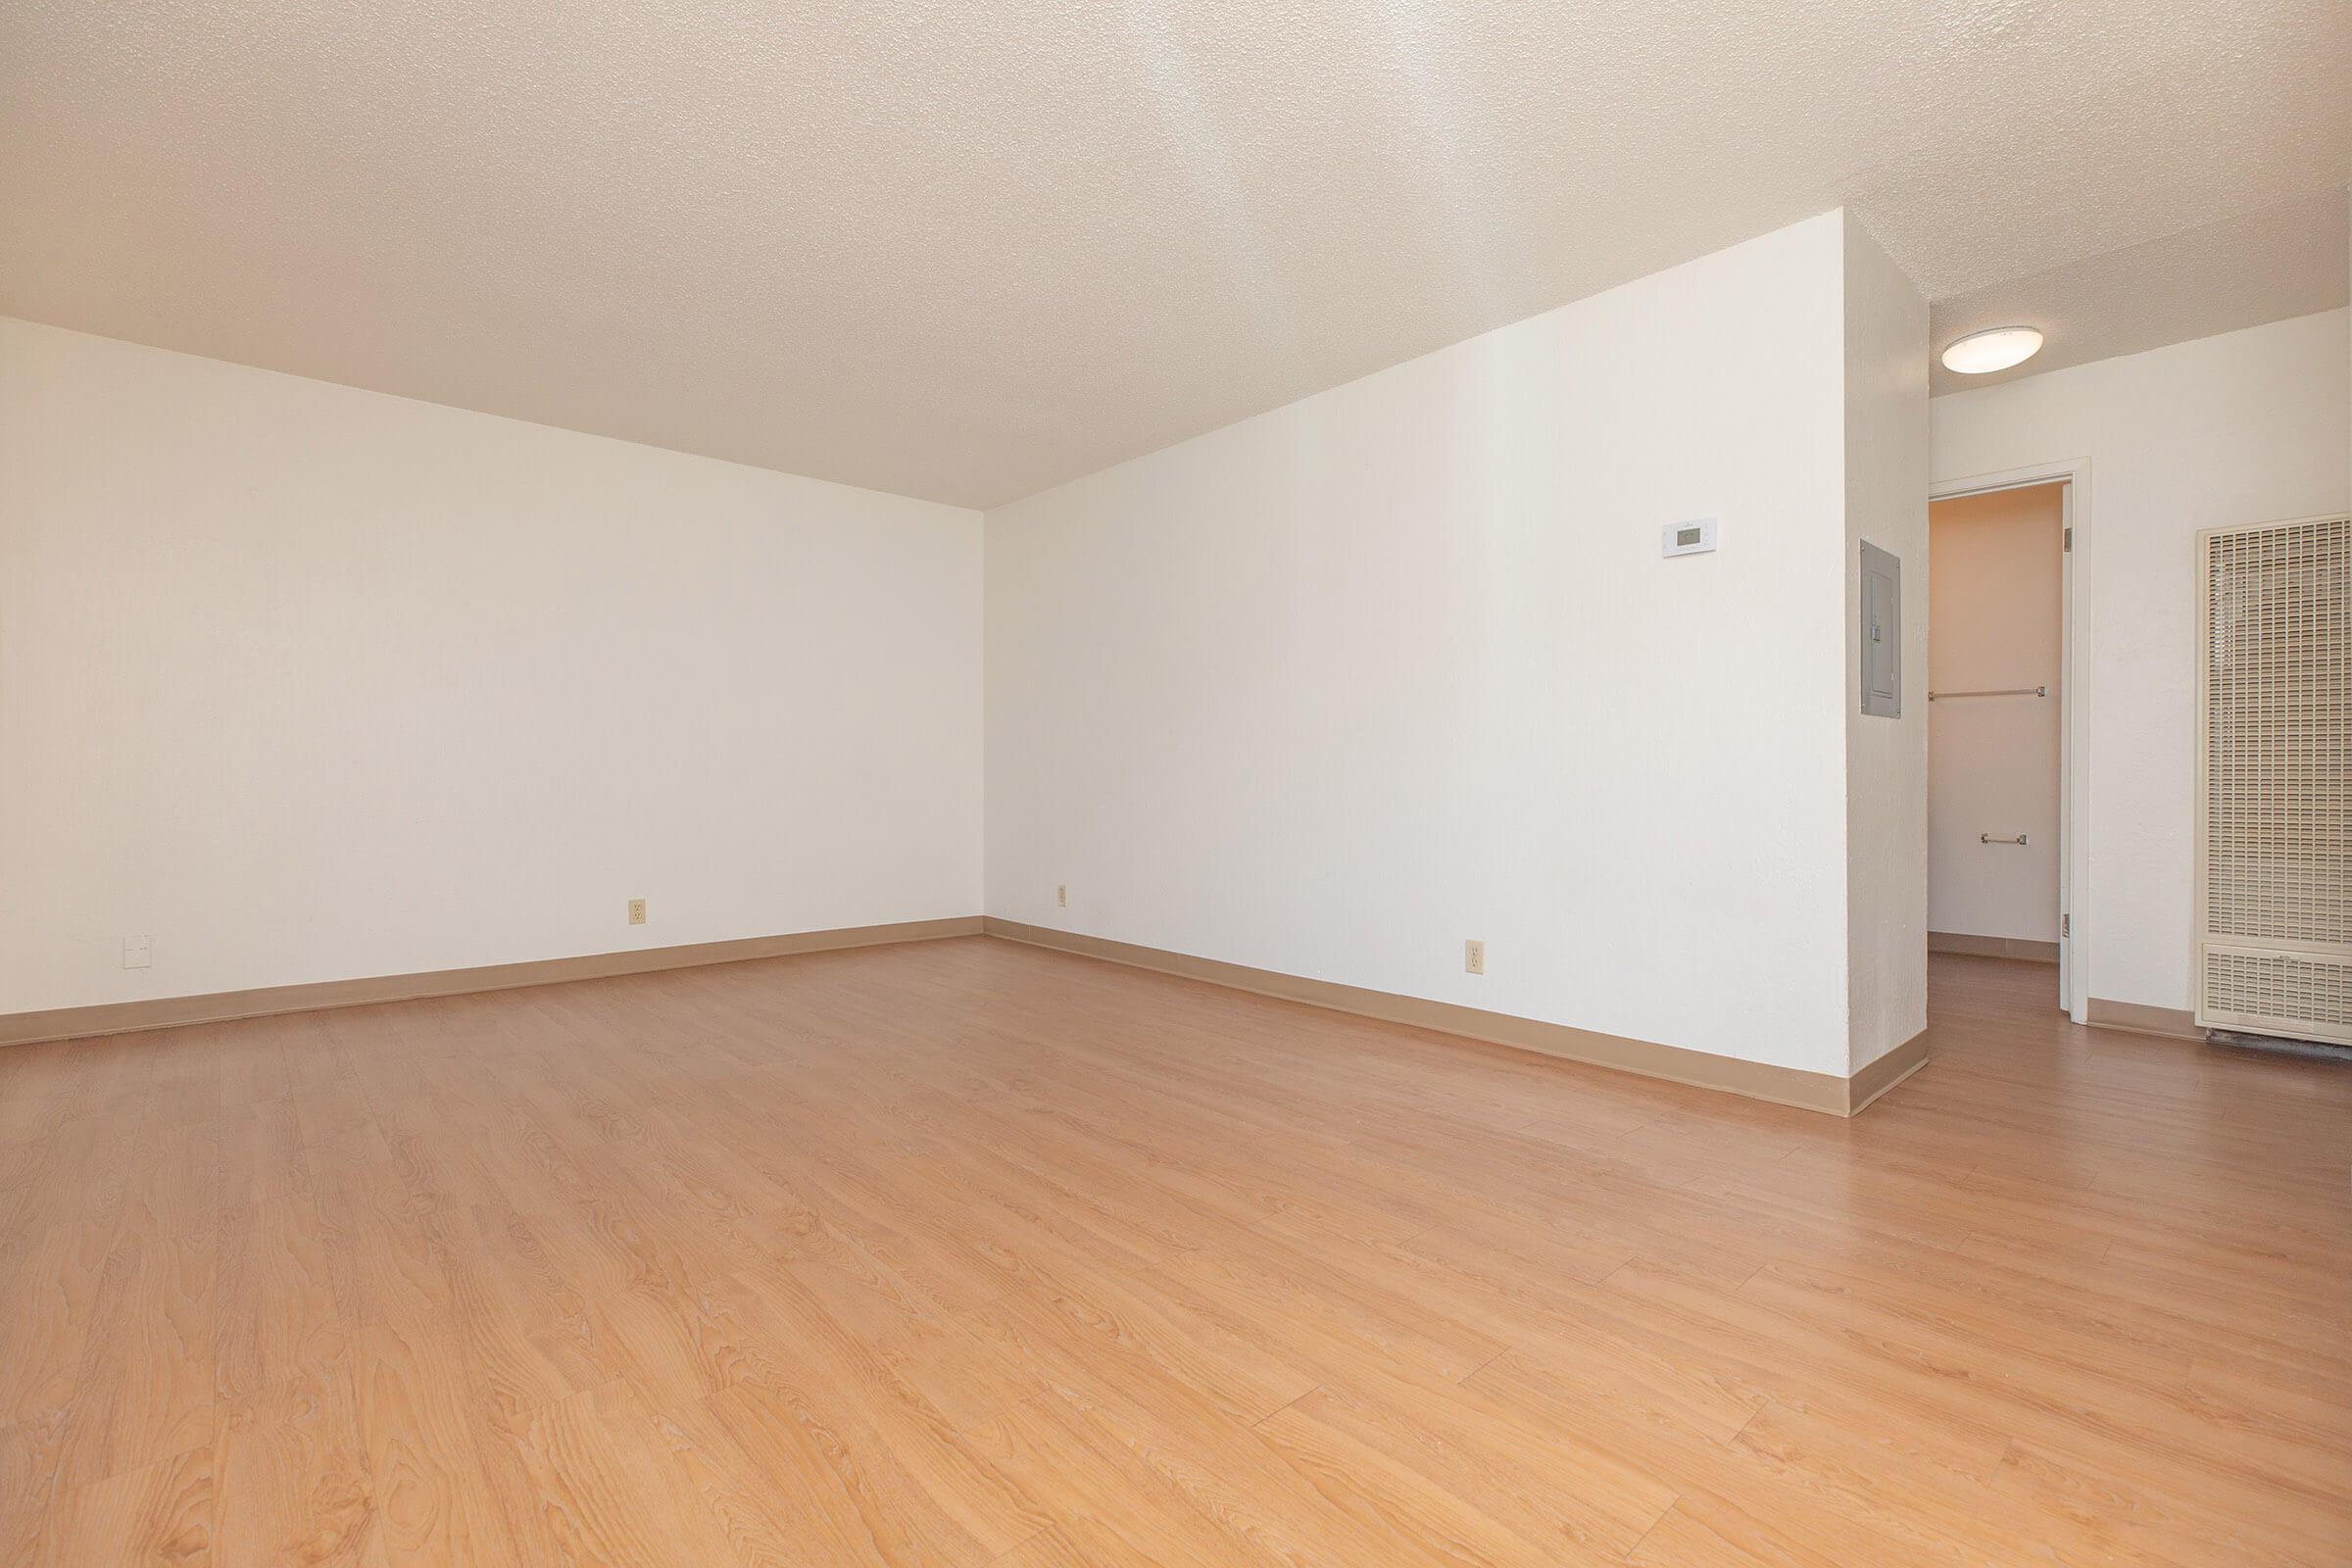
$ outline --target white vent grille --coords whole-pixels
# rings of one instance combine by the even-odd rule
[[[2210,532],[2200,539],[2200,705],[2198,1022],[2211,1026],[2352,1042],[2352,520],[2336,517]]]
[[[2334,1031],[2352,1032],[2352,962],[2313,959],[2285,953],[2263,951],[2233,951],[2207,947],[2203,976],[2208,1006],[2219,1026],[2241,1028],[2286,1020],[2321,1025]]]

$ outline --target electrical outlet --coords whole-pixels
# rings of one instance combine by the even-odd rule
[[[1464,954],[1465,969],[1469,974],[1482,975],[1486,972],[1486,946],[1483,940],[1472,939],[1465,942]]]
[[[641,925],[647,923],[647,900],[640,898],[629,900],[627,906],[627,918],[630,925]]]
[[[126,969],[150,967],[152,962],[152,940],[148,935],[124,936],[122,945],[122,966]]]
[[[1066,885],[1058,885],[1056,892],[1056,902],[1058,906],[1066,907],[1068,904],[1068,890]]]

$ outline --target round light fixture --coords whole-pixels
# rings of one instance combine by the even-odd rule
[[[2026,326],[2004,326],[1970,333],[1955,340],[1942,351],[1941,361],[1946,368],[1961,374],[1982,374],[2008,368],[2029,359],[2040,349],[2044,340],[2040,330]]]

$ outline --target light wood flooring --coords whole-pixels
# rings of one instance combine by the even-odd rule
[[[997,941],[971,938],[0,1052],[0,1564],[835,1565],[1408,1564],[2345,1564],[2352,1554],[2352,1071],[2069,1026],[2049,1007],[2050,969],[1993,958],[1936,958],[1933,1065],[1852,1122],[1537,1058]]]

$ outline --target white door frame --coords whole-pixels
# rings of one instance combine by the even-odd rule
[[[2056,483],[2066,484],[2063,525],[2071,530],[2071,546],[2062,557],[2062,700],[2060,811],[2061,999],[2065,1010],[2075,1023],[2087,1022],[2090,886],[2090,717],[2092,710],[2091,626],[2091,464],[2085,457],[1998,471],[1931,481],[1930,501]]]

